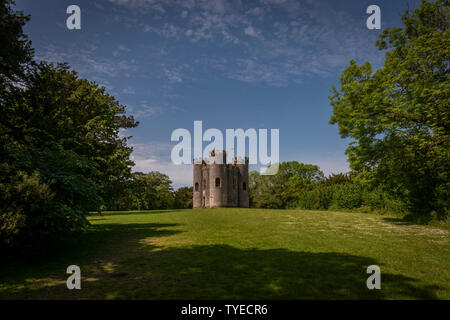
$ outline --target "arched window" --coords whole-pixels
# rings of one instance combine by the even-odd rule
[[[247,188],[246,182],[243,182],[243,190],[245,191]]]
[[[199,183],[197,183],[199,182],[195,183],[195,191],[199,191]]]
[[[220,179],[218,176],[215,180],[215,185],[216,187],[220,187]]]
[[[204,179],[203,182],[203,188],[205,191],[206,187],[206,179]]]

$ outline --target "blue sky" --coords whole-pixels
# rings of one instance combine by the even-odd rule
[[[68,62],[79,74],[106,87],[108,92],[116,97],[141,124],[124,134],[134,136],[129,142],[134,148],[133,157],[136,164],[135,170],[164,172],[170,176],[176,187],[193,184],[191,166],[177,166],[171,163],[170,152],[176,143],[170,141],[172,131],[177,128],[185,128],[193,132],[193,120],[202,120],[204,129],[217,128],[225,132],[225,128],[275,128],[280,130],[280,161],[295,160],[319,165],[326,174],[348,171],[345,152],[348,141],[340,139],[337,127],[328,124],[331,113],[328,97],[331,84],[338,84],[339,75],[352,58],[359,63],[369,60],[376,68],[382,65],[384,54],[373,45],[381,31],[366,29],[366,7],[376,3],[381,9],[381,28],[399,26],[401,15],[407,7],[414,9],[420,1],[339,0],[331,1],[309,0],[268,0],[250,1],[200,0],[112,0],[95,1],[74,0],[16,0],[17,8],[33,16],[25,28],[36,50],[36,58],[53,62]],[[81,8],[81,30],[68,30],[66,26],[66,8],[74,3]]]

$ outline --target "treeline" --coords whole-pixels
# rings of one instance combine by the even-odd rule
[[[109,198],[102,209],[107,210],[143,210],[166,209],[181,209],[192,208],[193,194],[193,187],[183,187],[176,190],[172,189],[172,182],[167,175],[159,172],[151,172],[146,174],[141,172],[134,172],[128,180],[123,185],[124,189],[121,193]]]
[[[256,171],[249,173],[250,202],[252,207],[261,208],[274,208],[285,209],[294,208],[312,210],[338,210],[366,212],[386,212],[407,213],[408,209],[405,202],[365,178],[363,174],[350,173],[344,174],[335,174],[325,177],[322,171],[315,165],[299,163],[294,161],[280,163],[278,174],[272,176],[268,175],[261,175]]]

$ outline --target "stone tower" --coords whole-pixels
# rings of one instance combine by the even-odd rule
[[[214,207],[249,207],[248,176],[248,166],[249,162],[248,157],[238,159],[235,157],[232,164],[226,164],[226,151],[219,152],[211,151],[209,159],[198,164],[194,159],[193,180],[193,208]]]

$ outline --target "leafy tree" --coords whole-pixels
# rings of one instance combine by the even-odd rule
[[[403,28],[387,28],[382,34],[376,44],[380,50],[388,50],[383,67],[374,72],[369,61],[359,66],[352,60],[350,66],[341,74],[339,91],[334,85],[330,99],[334,111],[329,123],[338,125],[340,134],[344,138],[350,137],[354,140],[347,149],[351,168],[358,172],[369,172],[376,182],[391,192],[395,192],[408,203],[410,210],[424,214],[434,211],[444,215],[448,212],[449,204],[450,129],[449,122],[450,82],[449,71],[450,51],[449,0],[438,0],[434,2],[422,1],[419,7],[410,14],[407,10],[402,17]]]
[[[29,17],[12,10],[13,1],[3,0],[0,4],[0,191],[0,251],[9,252],[37,248],[67,238],[74,232],[81,231],[87,225],[86,214],[91,210],[98,210],[104,200],[108,201],[131,177],[131,148],[127,146],[127,137],[119,137],[119,130],[134,127],[138,124],[125,114],[125,106],[120,104],[101,87],[94,83],[80,77],[65,64],[54,65],[43,62],[39,64],[33,62],[33,49],[22,29]]]
[[[137,126],[132,117],[125,116],[125,108],[96,84],[87,80],[78,78],[77,74],[64,64],[55,66],[41,62],[28,77],[27,87],[5,91],[1,111],[0,129],[3,144],[0,155],[0,162],[5,174],[0,177],[0,187],[5,191],[0,203],[0,220],[4,222],[0,231],[0,239],[6,250],[42,246],[57,238],[66,238],[73,232],[81,231],[87,224],[85,217],[89,210],[98,210],[109,188],[130,176],[132,163],[130,159],[131,148],[126,145],[127,138],[119,138],[119,129]],[[30,195],[36,194],[37,199],[22,195],[24,187]],[[42,202],[35,202],[42,198]],[[21,222],[15,224],[10,221]]]
[[[157,172],[141,173],[143,172],[134,172],[131,179],[127,180],[124,187],[124,192],[117,194],[115,198],[116,202],[111,202],[113,205],[106,208],[110,210],[141,210],[164,209],[172,208],[174,204],[174,194],[172,186],[171,187],[172,182],[167,175]]]
[[[22,12],[16,12],[11,8],[15,1],[9,0],[0,0],[0,87],[0,104],[2,95],[5,90],[9,90],[16,85],[25,81],[26,72],[32,65],[32,60],[34,51],[31,47],[31,42],[23,32],[22,26],[29,20],[29,16],[25,16]]]
[[[125,115],[125,107],[105,92],[105,88],[87,80],[78,78],[77,74],[65,64],[56,66],[41,63],[32,79],[32,84],[27,92],[26,99],[30,100],[31,110],[27,110],[30,121],[30,127],[38,128],[50,137],[40,137],[51,140],[56,139],[62,148],[73,151],[79,155],[85,156],[97,169],[89,175],[100,188],[100,193],[107,203],[124,189],[122,185],[131,177],[131,168],[134,163],[130,159],[132,148],[126,145],[129,137],[119,137],[119,130],[123,129],[132,128],[138,125],[133,118]],[[33,139],[39,139],[39,131],[33,134]]]
[[[269,176],[265,176],[261,175],[257,171],[249,172],[249,196],[250,206],[258,208],[282,208],[283,204],[280,199],[276,197],[275,193],[273,192],[274,188],[273,184]]]
[[[193,202],[193,188],[191,187],[184,187],[177,189],[174,193],[174,202],[173,207],[176,209],[185,209],[192,208]]]
[[[143,194],[142,195],[146,205],[145,209],[165,209],[172,208],[173,204],[173,190],[171,185],[172,183],[168,176],[159,172],[149,172],[151,173],[141,175],[140,178],[144,186]]]
[[[250,172],[249,179],[250,201],[252,206],[263,208],[285,208],[293,201],[298,198],[301,193],[311,188],[314,184],[318,183],[324,179],[324,175],[318,166],[314,165],[299,163],[296,161],[284,162],[280,164],[278,173],[275,175],[260,175],[256,172]]]
[[[344,184],[351,183],[352,181],[352,175],[348,173],[344,174],[342,173],[338,173],[340,174],[332,174],[327,177],[322,181],[322,185],[324,186],[328,186],[340,184]]]

